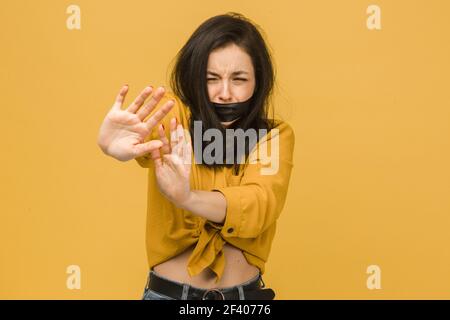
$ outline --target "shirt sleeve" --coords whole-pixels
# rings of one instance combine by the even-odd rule
[[[280,126],[273,129],[263,138],[258,142],[250,154],[249,159],[239,184],[225,187],[210,189],[210,191],[217,191],[222,193],[226,199],[227,203],[226,216],[221,231],[222,237],[256,238],[277,220],[284,205],[288,189],[293,162],[293,153],[295,142],[295,136],[293,130],[287,123],[283,122]],[[263,152],[260,150],[268,150]]]

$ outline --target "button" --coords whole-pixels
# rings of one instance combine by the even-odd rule
[[[235,230],[234,229],[230,227],[231,228],[228,228],[227,232],[230,233],[231,233]]]

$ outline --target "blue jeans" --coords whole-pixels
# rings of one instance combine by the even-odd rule
[[[245,300],[245,294],[243,290],[242,291],[242,286],[246,285],[253,282],[257,282],[260,280],[262,281],[261,275],[259,272],[256,276],[249,280],[238,285],[229,287],[220,288],[222,292],[234,289],[238,289],[239,293],[240,300]],[[144,294],[143,295],[142,300],[177,300],[174,298],[170,297],[158,292],[148,288],[144,290]],[[173,281],[159,275],[158,276],[172,282],[188,286],[186,287],[191,288],[203,289],[201,288],[195,287],[188,284],[181,283],[176,281]],[[187,297],[182,297],[181,301],[182,300],[187,300]],[[149,272],[154,272],[153,270]]]

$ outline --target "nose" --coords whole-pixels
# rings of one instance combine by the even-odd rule
[[[218,98],[220,101],[226,103],[231,101],[232,100],[232,96],[227,82],[225,80],[222,84]]]

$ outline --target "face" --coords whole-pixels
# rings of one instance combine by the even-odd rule
[[[229,103],[242,102],[248,100],[252,95],[255,88],[255,81],[254,70],[251,58],[246,52],[235,44],[230,44],[229,46],[212,51],[209,56],[207,67],[207,85],[210,101],[217,103]],[[225,127],[237,120],[229,122],[221,122]]]

